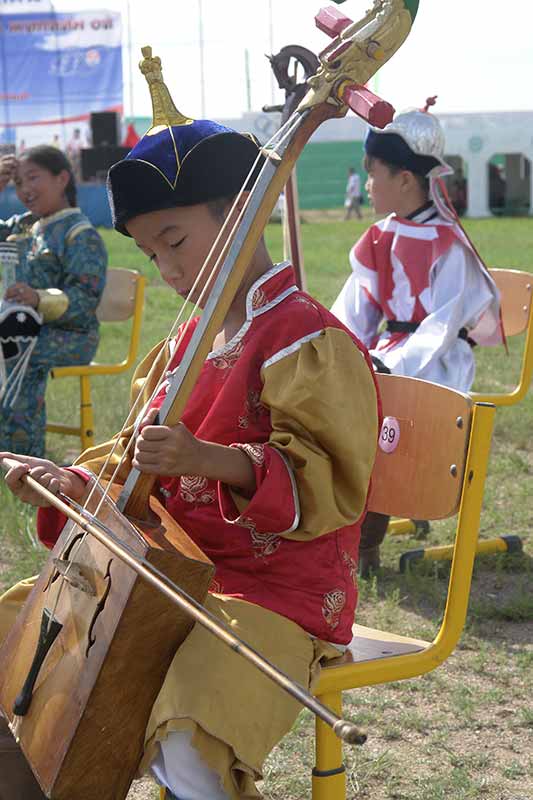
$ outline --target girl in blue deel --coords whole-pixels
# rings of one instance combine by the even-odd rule
[[[96,351],[98,342],[98,325],[96,310],[104,288],[108,254],[100,235],[76,205],[76,188],[71,165],[63,153],[52,146],[38,146],[26,150],[19,159],[7,155],[0,159],[0,192],[13,179],[18,197],[29,211],[0,222],[0,242],[14,243],[16,256],[15,280],[9,286],[3,285],[2,316],[12,310],[14,329],[4,323],[0,337],[0,450],[43,456],[45,445],[45,394],[48,372],[55,367],[90,363]],[[24,316],[37,321],[37,335],[30,337],[17,336],[17,323]],[[17,342],[6,341],[14,332]]]

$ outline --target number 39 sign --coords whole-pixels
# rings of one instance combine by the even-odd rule
[[[394,417],[384,417],[379,438],[379,447],[386,453],[391,453],[398,447],[400,436],[400,425],[398,420]]]

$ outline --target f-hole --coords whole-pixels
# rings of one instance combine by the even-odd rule
[[[104,579],[106,584],[104,592],[96,607],[95,612],[91,621],[88,633],[88,642],[85,654],[86,657],[88,657],[90,649],[96,643],[96,638],[93,634],[93,630],[99,616],[102,612],[105,606],[111,587],[111,570],[112,558],[108,563]]]

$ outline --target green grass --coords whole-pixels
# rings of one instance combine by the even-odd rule
[[[520,405],[498,411],[479,535],[486,538],[503,533],[521,536],[525,548],[522,556],[486,556],[476,561],[467,627],[457,650],[444,666],[422,678],[345,693],[345,714],[367,725],[369,740],[363,749],[346,751],[348,797],[381,800],[527,800],[533,799],[533,643],[533,567],[532,552],[533,502],[533,396],[531,392]],[[425,562],[406,575],[398,574],[398,556],[406,550],[424,546],[418,540],[390,536],[383,547],[383,567],[378,576],[361,584],[358,620],[364,624],[422,638],[431,638],[442,616],[449,567],[445,564]],[[329,307],[349,273],[348,249],[369,223],[327,221],[303,224],[302,234],[309,291]],[[311,714],[303,712],[294,729],[272,753],[265,766],[264,796],[270,800],[299,800],[310,796],[310,771],[313,765]],[[149,278],[140,356],[164,337],[180,303],[162,283],[155,268],[136,249],[132,241],[109,231],[102,231],[110,252],[110,265],[136,268]],[[0,526],[0,587],[36,571],[45,555],[32,538],[34,512],[17,504],[0,484],[1,519]],[[466,220],[466,228],[489,265],[516,267],[533,271],[533,226],[530,219]],[[116,430],[125,414],[130,375],[93,379],[97,439],[102,441]],[[475,389],[499,390],[514,385],[519,371],[522,337],[510,341],[510,356],[495,348],[476,350],[477,374]],[[76,416],[78,385],[72,378],[49,382],[48,418],[65,421]],[[99,359],[121,358],[128,337],[124,325],[103,327]],[[78,445],[77,440],[49,435],[49,456],[60,461],[70,460]],[[449,520],[432,525],[429,543],[449,543],[455,523]],[[282,257],[281,226],[271,225],[265,235],[274,260]]]

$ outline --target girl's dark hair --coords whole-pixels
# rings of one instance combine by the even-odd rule
[[[421,189],[429,199],[430,185],[429,179],[425,175],[415,172],[407,167],[402,167],[387,161],[381,157],[365,155],[363,165],[365,170],[369,172],[373,161],[377,160],[385,165],[393,176],[404,170],[411,172],[411,173],[417,181]]]
[[[72,207],[77,206],[77,195],[76,184],[73,172],[72,166],[66,156],[62,151],[55,147],[47,145],[38,145],[25,150],[23,154],[19,157],[19,160],[31,161],[54,175],[58,175],[62,170],[66,170],[69,175],[69,181],[66,186],[65,191],[68,203]]]

